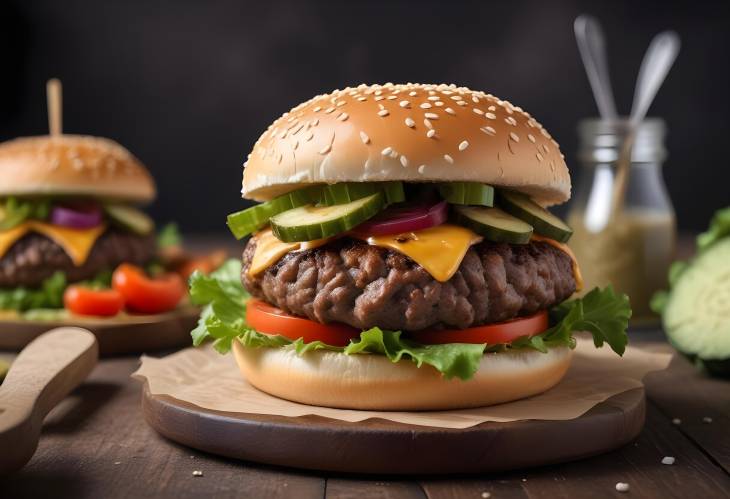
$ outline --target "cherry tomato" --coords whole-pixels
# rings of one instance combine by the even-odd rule
[[[215,270],[223,264],[227,257],[227,253],[221,250],[202,257],[193,258],[183,262],[175,271],[182,276],[184,280],[187,280],[194,271],[198,270],[204,274],[208,274]]]
[[[427,330],[411,333],[411,337],[418,342],[425,344],[468,343],[504,344],[509,343],[520,337],[531,336],[544,332],[549,326],[547,311],[543,310],[533,315],[508,321],[460,330],[456,329],[450,330]]]
[[[124,297],[127,308],[131,311],[152,314],[164,312],[174,309],[183,297],[186,291],[183,279],[177,274],[171,273],[152,278],[148,277],[141,268],[130,264],[121,264],[114,272],[112,276],[112,287]]]
[[[282,335],[293,340],[302,338],[304,342],[320,341],[333,346],[347,346],[352,338],[359,338],[360,331],[352,327],[341,324],[322,324],[308,319],[297,317],[287,314],[279,309],[257,299],[251,299],[247,302],[246,313],[246,320],[251,327],[262,333]]]
[[[111,289],[96,290],[79,286],[72,285],[67,288],[64,293],[64,304],[67,309],[74,313],[79,315],[102,316],[113,316],[119,313],[124,306],[124,298],[118,291]]]

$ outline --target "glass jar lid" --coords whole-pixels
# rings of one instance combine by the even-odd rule
[[[578,158],[583,164],[600,163],[611,163],[617,161],[621,146],[628,132],[628,119],[624,117],[616,121],[608,121],[597,118],[592,118],[581,120],[578,125],[578,132],[580,140]],[[666,135],[666,123],[660,118],[648,118],[639,125],[632,153],[632,163],[660,163],[666,158],[667,152],[663,142]]]

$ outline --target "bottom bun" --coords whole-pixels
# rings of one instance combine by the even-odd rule
[[[374,354],[359,354],[349,355],[328,351],[313,351],[300,356],[291,348],[248,348],[234,340],[233,347],[234,355],[243,376],[253,386],[274,396],[304,404],[347,409],[374,410],[439,410],[478,407],[502,403],[542,393],[557,384],[563,377],[570,365],[572,350],[566,347],[554,348],[545,353],[532,350],[485,354],[474,377],[466,381],[445,378],[432,366],[422,365],[419,369],[413,362],[405,359],[393,364],[386,356]]]

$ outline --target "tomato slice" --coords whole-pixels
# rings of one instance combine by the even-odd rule
[[[275,307],[257,299],[251,299],[247,302],[246,313],[246,320],[251,327],[262,333],[281,335],[293,340],[301,338],[306,343],[318,340],[333,346],[345,346],[349,344],[350,339],[359,338],[360,331],[352,327],[341,324],[323,324],[307,319],[290,315]]]
[[[428,330],[411,333],[411,337],[418,342],[425,344],[468,343],[506,344],[524,336],[531,336],[544,332],[549,326],[547,311],[543,310],[533,315],[508,321],[460,330],[456,329],[448,330]]]
[[[124,297],[127,308],[131,311],[150,314],[159,313],[174,309],[186,293],[184,281],[178,274],[172,273],[166,274],[153,278],[148,277],[141,268],[130,264],[121,264],[114,272],[112,276],[112,287]]]
[[[65,308],[78,315],[101,316],[113,316],[119,313],[124,306],[124,298],[119,292],[113,289],[108,289],[98,290],[72,285],[66,289],[63,296]]]

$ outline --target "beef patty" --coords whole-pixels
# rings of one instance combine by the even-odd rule
[[[84,264],[78,267],[74,264],[63,248],[50,239],[40,234],[29,233],[15,243],[0,260],[0,288],[12,288],[21,286],[34,287],[39,285],[56,271],[64,272],[69,283],[91,278],[103,270],[112,270],[118,265],[124,262],[140,265],[146,264],[154,258],[156,250],[156,243],[154,235],[140,236],[110,228],[97,240]]]
[[[396,330],[416,330],[434,327],[463,328],[502,321],[531,314],[564,301],[575,291],[576,284],[569,255],[544,242],[533,242],[524,245],[484,242],[470,247],[454,277],[445,282],[439,282],[410,258],[396,251],[368,245],[360,240],[344,238],[315,249],[289,253],[263,272],[252,277],[247,274],[255,249],[256,241],[253,237],[248,243],[243,254],[242,282],[251,294],[268,302],[289,313],[324,323],[339,322],[363,329],[375,326]]]

